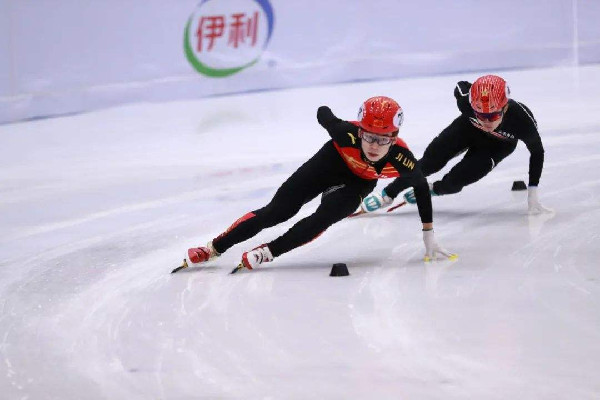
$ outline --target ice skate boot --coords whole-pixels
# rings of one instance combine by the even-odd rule
[[[187,257],[183,259],[183,261],[181,265],[173,270],[171,273],[175,273],[181,270],[189,267],[189,265],[195,266],[196,265],[213,259],[221,255],[214,248],[211,240],[206,247],[190,248],[187,253]]]
[[[213,259],[221,255],[215,249],[212,244],[212,241],[207,243],[206,247],[202,247],[192,248],[188,249],[188,255],[187,259],[192,265],[202,263]]]
[[[255,268],[261,264],[267,262],[271,262],[274,258],[270,250],[266,244],[263,244],[255,248],[250,251],[243,253],[241,263],[231,272],[234,273],[238,271],[243,268],[251,269]]]

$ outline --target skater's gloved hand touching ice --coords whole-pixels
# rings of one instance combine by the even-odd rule
[[[542,205],[539,199],[537,188],[537,186],[528,186],[528,214],[534,214],[551,213],[555,211]]]
[[[424,261],[429,261],[434,260],[438,258],[448,258],[453,260],[459,257],[458,255],[451,253],[447,250],[441,247],[437,242],[434,236],[433,225],[431,224],[423,224],[423,240],[425,245],[426,251],[424,258]]]
[[[382,189],[381,194],[374,192],[366,197],[362,202],[360,207],[362,212],[372,212],[377,210],[382,207],[386,207],[392,204],[393,199],[386,194],[385,189]]]

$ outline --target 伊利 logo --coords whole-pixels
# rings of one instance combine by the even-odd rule
[[[271,37],[273,31],[274,21],[273,9],[268,0],[239,0],[235,1],[211,0],[202,0],[190,17],[186,25],[184,35],[184,48],[187,59],[198,72],[211,77],[225,77],[236,73],[255,64],[259,60]]]

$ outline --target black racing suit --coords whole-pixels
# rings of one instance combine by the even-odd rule
[[[345,218],[357,209],[363,198],[374,189],[379,177],[403,176],[414,187],[422,223],[432,222],[431,199],[426,179],[416,165],[416,159],[399,138],[383,159],[374,163],[369,161],[362,152],[356,124],[338,119],[327,106],[321,106],[317,113],[318,122],[327,130],[331,138],[317,153],[295,171],[280,187],[269,204],[242,217],[223,233],[213,240],[213,246],[217,252],[222,253],[234,245],[252,237],[265,228],[271,227],[287,220],[296,215],[302,206],[322,193],[321,203],[313,214],[299,221],[285,233],[268,244],[269,249],[274,257],[278,256],[311,241],[333,224]]]
[[[533,114],[524,104],[510,99],[507,110],[500,125],[492,132],[487,132],[479,128],[479,124],[469,103],[469,91],[471,84],[465,80],[457,83],[454,93],[461,114],[428,145],[423,156],[418,162],[424,175],[428,176],[439,171],[453,158],[466,151],[464,157],[440,180],[433,183],[433,191],[439,195],[450,194],[460,192],[464,187],[477,181],[485,176],[506,157],[514,151],[518,140],[522,140],[530,151],[529,170],[529,186],[537,186],[542,172],[544,159],[544,150]],[[400,176],[385,188],[386,195],[394,198],[411,184]]]

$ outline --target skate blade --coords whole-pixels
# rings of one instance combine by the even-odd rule
[[[368,212],[363,210],[363,209],[358,210],[360,211],[355,212],[348,216],[348,218],[351,218],[359,216],[365,214],[369,213]],[[386,212],[391,212],[402,206],[406,205],[408,203],[405,201],[402,202],[389,208]]]
[[[187,259],[184,259],[181,266],[177,267],[178,268],[173,269],[171,273],[175,273],[183,269],[188,268],[189,265],[188,264],[186,260]]]
[[[407,204],[406,200],[405,202],[404,200],[403,202],[398,204],[398,205],[393,206],[388,209],[387,212],[392,212],[394,210]]]
[[[358,211],[353,213],[352,214],[347,217],[350,218],[351,218],[359,216],[364,214],[368,212],[364,211],[362,209]]]
[[[231,274],[233,274],[237,272],[243,268],[244,268],[243,264],[241,262],[239,265],[232,270]]]

